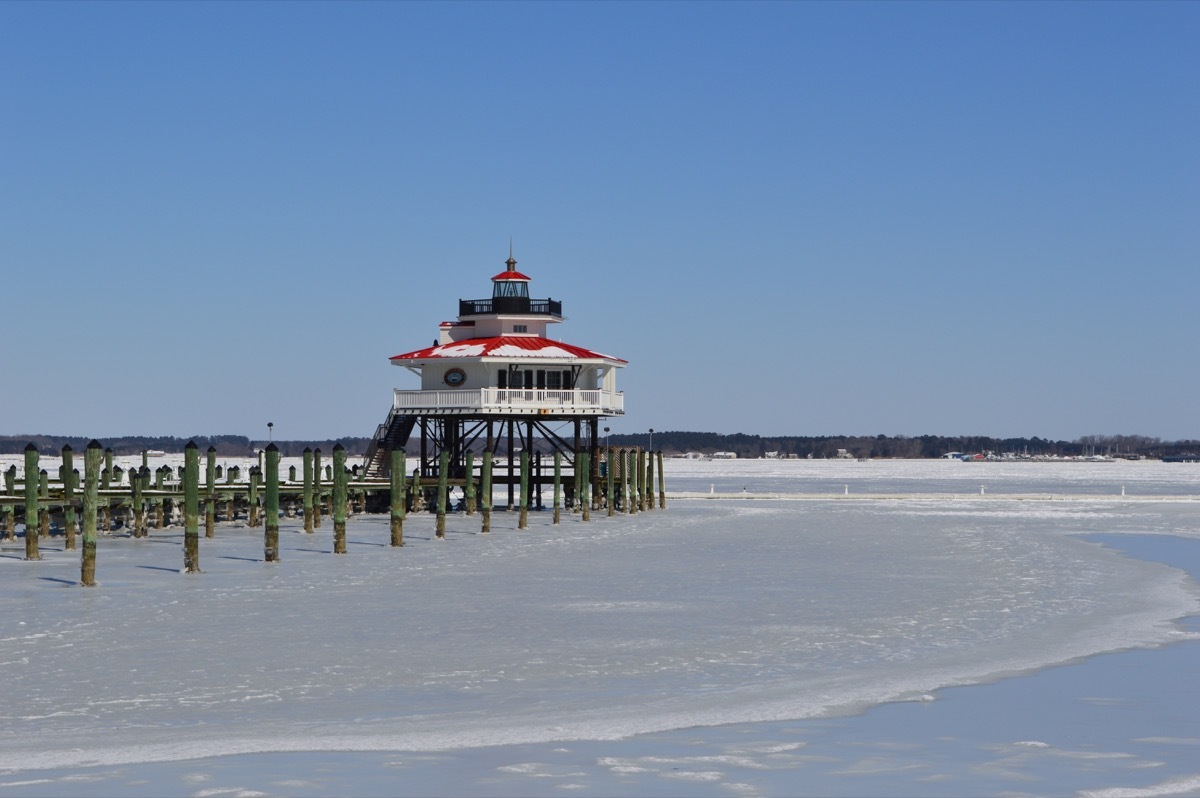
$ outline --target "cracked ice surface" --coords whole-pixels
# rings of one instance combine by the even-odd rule
[[[18,544],[6,544],[0,562],[0,590],[5,608],[0,633],[5,699],[0,705],[0,769],[179,759],[256,751],[426,750],[564,739],[610,739],[647,731],[850,712],[886,700],[927,700],[930,691],[1125,647],[1161,644],[1184,637],[1171,620],[1200,608],[1194,585],[1175,569],[1127,558],[1073,536],[1090,532],[1194,533],[1194,507],[1183,504],[1044,504],[922,501],[847,503],[833,501],[674,502],[668,511],[551,525],[548,513],[533,513],[529,529],[517,531],[515,514],[495,513],[491,535],[479,535],[479,517],[451,516],[446,542],[433,541],[431,516],[409,516],[404,549],[389,548],[386,517],[351,518],[348,556],[331,555],[331,521],[310,537],[285,519],[279,564],[262,563],[262,530],[219,525],[215,540],[202,539],[200,575],[182,575],[179,528],[153,532],[149,540],[101,539],[95,589],[68,586],[78,578],[78,552],[62,552],[60,538],[43,545],[44,561],[22,563]],[[722,465],[747,481],[755,467]],[[920,480],[896,465],[891,481]],[[690,776],[701,781],[713,770],[698,762]],[[703,462],[690,479],[710,479]]]

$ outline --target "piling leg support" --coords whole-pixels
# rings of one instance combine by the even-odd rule
[[[628,514],[636,514],[638,505],[637,496],[637,467],[636,469],[637,455],[636,450],[630,450],[626,456],[627,461],[626,466],[628,474],[628,495],[627,499],[628,507]]]
[[[11,541],[15,540],[16,536],[15,531],[15,507],[11,504],[7,504],[3,507],[5,519],[5,539]],[[4,473],[5,494],[11,496],[15,496],[15,484],[16,466],[12,465]]]
[[[646,504],[646,510],[655,510],[654,481],[655,464],[653,450],[646,453],[646,476],[645,491],[647,499]]]
[[[84,461],[84,479],[81,574],[80,584],[88,587],[95,586],[95,576],[97,545],[98,486],[102,454],[101,445],[93,439],[86,447]]]
[[[661,449],[657,454],[658,462],[658,468],[657,472],[658,476],[659,504],[659,509],[665,509],[666,505],[665,490],[665,480],[663,466],[664,461]]]
[[[303,452],[303,484],[302,501],[304,521],[304,532],[311,534],[314,530],[313,511],[314,507],[313,494],[313,480],[314,476],[313,453],[311,447],[306,447]]]
[[[24,450],[25,535],[25,560],[40,560],[38,520],[39,514],[39,471],[38,466],[39,456],[37,448],[31,441]]]
[[[393,449],[391,453],[391,469],[390,518],[391,546],[400,547],[404,545],[403,536],[403,526],[406,509],[406,470],[405,453],[403,449]]]
[[[347,478],[344,447],[340,443],[335,445],[333,452],[333,490],[332,494],[334,529],[334,554],[343,554],[347,553],[346,540],[346,522]]]
[[[443,449],[439,456],[439,464],[436,507],[436,538],[445,539],[445,533],[447,496],[447,483],[449,463],[449,450]]]
[[[555,450],[554,455],[554,472],[553,495],[553,523],[557,525],[561,519],[561,452]]]
[[[40,536],[49,538],[51,533],[50,526],[49,485],[49,477],[46,469],[41,469],[38,476],[39,480],[39,496],[41,501],[40,510]]]
[[[64,518],[64,525],[65,537],[64,550],[75,550],[76,543],[77,524],[75,506],[75,481],[78,475],[74,470],[73,461],[73,450],[68,444],[62,448]]]
[[[106,447],[104,453],[104,470],[101,475],[101,488],[107,491],[110,487],[111,475],[114,473],[113,468],[113,458],[114,454],[111,447]],[[112,528],[111,523],[111,500],[106,498],[102,501],[101,508],[102,512],[101,527],[107,534]]]
[[[199,455],[198,448],[194,441],[189,441],[185,449],[184,494],[185,541],[184,550],[184,571],[188,573],[199,573],[199,526],[198,522],[199,506]]]
[[[280,454],[277,446],[271,441],[265,451],[265,513],[264,558],[266,562],[277,562],[279,558],[279,466]]]
[[[215,534],[216,498],[215,488],[216,466],[216,447],[210,446],[206,452],[206,480],[205,515],[205,537],[213,538]]]
[[[613,454],[612,447],[608,447],[606,461],[606,489],[607,517],[614,517],[616,501],[614,494],[615,480]]]
[[[319,447],[313,450],[313,506],[312,521],[314,529],[320,528],[322,520],[322,495],[321,478],[322,480],[321,461],[321,451]]]
[[[474,514],[477,506],[474,476],[474,452],[468,451],[465,456],[465,487],[464,491],[466,514],[469,516]]]
[[[590,461],[590,455],[587,451],[577,454],[577,470],[580,474],[579,484],[577,492],[577,497],[582,509],[582,520],[586,522],[590,521],[590,490],[591,486]]]
[[[489,533],[493,503],[492,469],[494,457],[490,449],[483,452],[483,460],[481,466],[481,512],[482,520],[481,533]]]
[[[248,501],[248,525],[251,527],[257,527],[261,522],[259,503],[260,502],[259,489],[261,482],[261,469],[256,466],[252,466],[249,470]]]
[[[519,510],[518,529],[527,529],[528,521],[529,489],[529,472],[530,462],[528,450],[523,449],[520,454],[520,503]]]
[[[152,500],[155,507],[155,529],[162,529],[164,526],[164,500],[161,496]],[[163,490],[163,484],[164,474],[161,466],[155,469],[154,480],[154,487],[157,492]]]

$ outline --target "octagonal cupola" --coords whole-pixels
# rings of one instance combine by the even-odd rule
[[[528,313],[530,309],[529,286],[531,279],[515,269],[517,262],[512,256],[510,251],[510,256],[506,263],[506,270],[492,277],[493,287],[493,307],[496,313]]]
[[[459,299],[458,321],[441,323],[441,344],[485,337],[506,336],[545,337],[549,324],[563,321],[561,300],[531,298],[529,288],[532,278],[516,270],[517,261],[510,255],[505,263],[506,269],[491,278],[493,286],[491,299]]]

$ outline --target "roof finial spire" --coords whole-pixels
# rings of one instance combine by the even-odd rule
[[[513,243],[511,235],[510,238],[510,246],[509,257],[506,263],[508,272],[515,271],[515,266],[517,262],[513,257]]]

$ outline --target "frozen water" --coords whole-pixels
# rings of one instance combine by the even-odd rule
[[[1197,535],[1197,504],[1188,500],[1142,503],[1098,496],[1087,502],[905,501],[674,501],[668,511],[551,525],[548,513],[534,514],[528,530],[516,531],[514,514],[496,513],[491,535],[478,534],[479,517],[452,516],[446,542],[433,541],[431,516],[409,516],[404,549],[389,548],[387,518],[359,516],[349,526],[350,555],[331,556],[331,521],[310,537],[285,520],[281,564],[263,564],[261,530],[221,525],[215,540],[202,540],[201,575],[183,575],[178,527],[142,540],[102,539],[95,589],[77,588],[78,554],[47,543],[43,562],[25,563],[12,543],[0,555],[0,591],[6,608],[0,634],[6,700],[0,704],[0,768],[33,769],[279,751],[433,750],[562,740],[613,739],[655,730],[825,716],[894,700],[926,701],[938,688],[990,679],[1099,652],[1182,640],[1190,636],[1172,621],[1200,607],[1194,583],[1177,569],[1131,559],[1077,537],[1093,532]],[[815,480],[845,481],[854,467],[870,466],[874,490],[891,491],[959,479],[954,469],[991,468],[991,463],[748,463],[669,463],[668,486],[682,490],[718,476],[758,489],[803,492]],[[1196,470],[1136,463],[1068,466],[1031,475],[1025,463],[993,470],[990,484],[1010,492],[1089,492],[1114,467],[1161,498],[1197,493]],[[702,782],[716,770],[698,762],[687,777]]]

